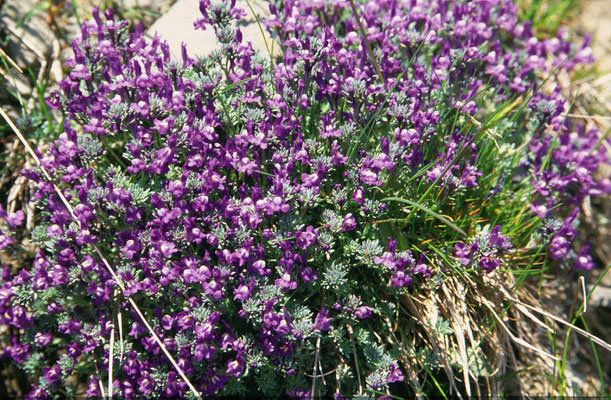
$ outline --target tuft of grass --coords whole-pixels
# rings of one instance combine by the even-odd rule
[[[560,26],[566,23],[577,15],[584,2],[577,0],[520,0],[518,4],[521,17],[522,20],[528,20],[532,21],[533,32],[540,37],[545,37],[554,36]]]

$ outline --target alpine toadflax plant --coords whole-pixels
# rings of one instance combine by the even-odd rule
[[[599,133],[572,126],[565,116],[569,105],[559,90],[544,91],[542,83],[555,73],[568,73],[579,64],[592,61],[588,45],[572,46],[563,30],[548,40],[533,36],[529,23],[517,23],[515,5],[509,1],[369,1],[365,4],[342,1],[287,1],[270,4],[271,16],[263,22],[283,51],[278,59],[254,51],[233,22],[246,14],[232,2],[201,1],[197,28],[214,30],[222,47],[207,57],[171,59],[168,47],[158,36],[146,41],[140,25],[130,32],[126,22],[115,21],[111,9],[83,24],[68,65],[69,73],[49,101],[65,119],[64,130],[41,160],[74,209],[75,221],[39,169],[22,172],[37,185],[38,221],[31,238],[39,247],[32,265],[17,271],[4,268],[0,293],[0,316],[7,345],[2,353],[35,377],[30,398],[75,395],[70,376],[88,380],[87,396],[96,398],[107,392],[109,374],[113,393],[123,398],[169,398],[194,396],[126,300],[133,299],[184,373],[202,395],[346,396],[407,391],[401,357],[410,355],[396,331],[402,296],[415,291],[435,291],[447,275],[460,271],[479,275],[509,269],[526,256],[562,259],[569,268],[593,268],[587,246],[576,247],[579,208],[585,198],[610,191],[610,180],[595,181],[592,174],[605,159]],[[0,237],[0,246],[10,252],[13,232],[24,219],[19,212],[1,216],[6,222]],[[126,289],[122,291],[91,245],[95,244],[110,262]]]

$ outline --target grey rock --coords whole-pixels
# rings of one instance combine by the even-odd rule
[[[1,19],[2,29],[8,33],[8,40],[7,53],[12,55],[13,59],[22,67],[28,67],[40,62],[40,58],[48,58],[52,53],[53,47],[52,40],[55,36],[45,20],[45,11],[43,10],[25,19],[26,15],[35,8],[38,2],[31,0],[7,0],[2,7],[2,17]]]
[[[593,306],[611,307],[611,287],[598,286],[591,295],[589,299],[589,304]]]
[[[154,10],[157,11],[163,9],[169,1],[167,0],[121,0],[120,3],[122,8],[127,9],[139,8],[142,9]]]
[[[31,0],[7,0],[2,6],[2,13],[0,19],[0,28],[6,35],[5,41],[2,45],[7,55],[25,72],[29,67],[36,76],[40,70],[46,68],[54,51],[54,34],[45,20],[45,12],[36,13],[28,18],[24,18],[29,12],[35,8],[38,2]],[[23,96],[29,95],[32,89],[29,83],[27,73],[21,74],[11,67],[12,71],[7,71],[8,81],[10,86],[9,90],[16,90]]]
[[[147,34],[150,38],[156,33],[168,42],[172,56],[180,59],[181,51],[181,45],[184,41],[190,57],[208,55],[212,50],[220,48],[213,30],[208,28],[204,31],[194,29],[193,24],[200,16],[199,5],[199,0],[178,0],[165,15],[161,17],[148,29]],[[263,0],[249,0],[255,13],[254,15],[245,0],[238,0],[237,4],[246,11],[248,15],[240,20],[238,25],[243,35],[243,40],[252,42],[254,49],[260,51],[264,54],[268,54],[263,35],[256,21],[255,15],[262,19],[269,14],[267,2]],[[261,25],[266,37],[271,50],[271,39],[264,26]]]

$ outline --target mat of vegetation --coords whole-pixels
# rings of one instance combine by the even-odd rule
[[[573,44],[565,30],[546,38],[534,36],[529,22],[518,22],[516,5],[509,1],[333,1],[289,0],[270,4],[271,17],[258,23],[273,34],[268,54],[253,51],[235,23],[246,13],[234,3],[201,1],[196,27],[214,30],[222,48],[205,57],[172,59],[162,38],[144,39],[141,25],[130,31],[127,22],[116,20],[111,9],[84,22],[74,43],[68,74],[45,102],[64,121],[47,151],[31,150],[32,166],[21,173],[35,185],[36,216],[30,239],[36,246],[31,265],[4,267],[0,282],[1,355],[25,371],[31,387],[30,398],[106,397],[193,398],[233,395],[296,397],[332,396],[336,398],[460,394],[498,395],[508,374],[498,340],[504,328],[511,343],[550,358],[556,357],[514,335],[505,325],[507,308],[514,303],[531,314],[513,293],[528,277],[553,268],[576,271],[594,268],[587,241],[577,235],[583,200],[611,192],[611,180],[592,178],[600,164],[609,162],[602,133],[573,124],[566,116],[572,105],[555,84],[555,76],[594,61],[588,42]],[[7,259],[24,253],[24,211],[0,211],[3,220],[0,245]],[[274,59],[272,46],[280,46],[282,56]]]

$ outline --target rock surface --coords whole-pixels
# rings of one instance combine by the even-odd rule
[[[6,34],[5,42],[2,46],[9,57],[25,72],[29,67],[35,75],[46,68],[54,51],[58,52],[59,46],[51,39],[55,37],[45,18],[45,12],[33,13],[26,18],[29,12],[34,11],[38,3],[34,0],[7,0],[2,6],[2,15],[0,21],[0,30]],[[9,71],[11,89],[15,89],[23,96],[28,96],[32,90],[27,74],[22,74],[15,70]]]
[[[200,17],[199,0],[177,0],[170,10],[156,21],[147,31],[147,35],[151,37],[157,32],[162,38],[168,42],[172,56],[179,59],[181,55],[181,44],[185,42],[189,56],[201,56],[209,54],[212,50],[220,48],[213,29],[206,29],[205,31],[197,30],[193,27],[193,22]],[[263,35],[256,21],[255,15],[260,18],[264,18],[269,14],[267,2],[263,0],[249,0],[255,13],[254,15],[245,0],[238,0],[237,4],[246,11],[248,15],[240,20],[238,25],[243,35],[243,40],[252,42],[254,49],[268,54]],[[271,47],[271,38],[262,25],[261,27],[265,33],[267,42]]]
[[[583,5],[583,11],[581,17],[581,21],[582,29],[586,32],[590,32],[593,34],[592,43],[592,50],[597,60],[596,64],[600,72],[608,77],[611,75],[611,3],[607,0],[587,0]],[[611,103],[611,79],[605,79],[600,85],[600,90],[602,98]]]
[[[12,64],[7,72],[4,65],[0,65],[0,72],[5,79],[6,84],[0,94],[0,99],[5,103],[12,101],[17,93],[25,99],[34,98],[33,89],[27,69],[31,69],[36,79],[48,78],[51,84],[63,78],[62,64],[65,59],[72,57],[72,50],[68,44],[80,31],[74,12],[65,2],[52,2],[46,3],[39,0],[0,0],[0,48],[21,70],[16,69]],[[123,16],[141,17],[147,20],[143,22],[147,27],[152,23],[155,16],[169,9],[173,0],[115,0],[112,5]],[[76,4],[82,19],[90,16],[93,8],[101,6],[100,0],[81,0]],[[193,7],[197,7],[197,0],[192,0]],[[14,94],[6,93],[11,90]]]

